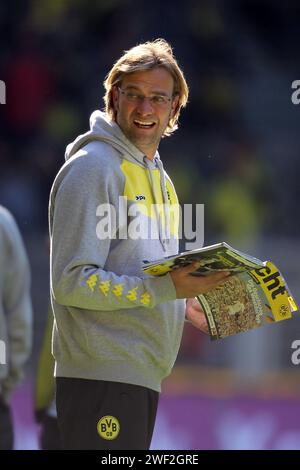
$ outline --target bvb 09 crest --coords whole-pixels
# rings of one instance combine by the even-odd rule
[[[98,433],[103,439],[108,440],[112,440],[116,439],[120,431],[120,425],[118,419],[112,416],[108,415],[103,417],[98,421],[97,428]]]

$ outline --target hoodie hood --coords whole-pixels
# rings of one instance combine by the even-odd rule
[[[97,110],[90,115],[90,130],[84,134],[80,135],[71,143],[67,147],[65,154],[65,159],[67,160],[73,156],[78,150],[87,144],[92,141],[100,141],[105,142],[111,145],[127,159],[140,164],[143,166],[147,166],[144,159],[145,155],[128,140],[116,122],[108,120],[107,116],[104,112]],[[159,158],[158,152],[156,152],[155,158]]]
[[[164,216],[164,224],[160,221],[158,215],[159,225],[159,236],[162,246],[166,252],[169,239],[170,225],[170,217],[168,201],[166,189],[166,178],[162,162],[161,161],[157,150],[153,160],[149,159],[136,147],[126,137],[117,123],[108,119],[106,114],[99,110],[95,110],[90,117],[90,130],[84,134],[80,135],[71,143],[67,146],[65,154],[65,160],[69,160],[77,151],[92,141],[100,141],[109,144],[114,148],[126,159],[147,168],[149,172],[152,190],[156,206],[158,198],[157,199],[152,171],[158,168],[160,172],[160,178],[164,204],[163,212]]]

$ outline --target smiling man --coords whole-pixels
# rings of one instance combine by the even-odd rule
[[[174,81],[170,73],[165,69],[160,67],[143,72],[143,71],[133,73],[124,77],[122,81],[122,87],[113,87],[113,97],[116,121],[129,140],[146,155],[149,159],[153,160],[161,138],[169,122],[170,118],[174,116],[179,100],[179,96],[173,96],[174,90]]]
[[[194,297],[213,288],[226,278],[226,273],[214,274],[204,278],[189,276],[196,266],[185,267],[159,278],[147,276],[142,271],[143,259],[151,260],[178,253],[178,221],[171,209],[179,204],[173,184],[164,170],[158,151],[159,140],[175,131],[181,108],[186,105],[188,94],[187,84],[168,43],[161,39],[136,46],[128,51],[114,64],[105,81],[105,112],[95,111],[90,118],[90,130],[79,137],[67,147],[65,164],[58,173],[52,188],[50,200],[51,274],[51,295],[54,314],[53,348],[57,389],[57,409],[63,447],[67,449],[148,449],[150,445],[162,381],[172,370],[180,344],[185,317],[201,330],[207,332],[207,326],[203,313]],[[101,217],[111,209],[111,213],[120,214],[116,227],[108,216],[109,234],[101,228]],[[138,207],[138,227],[155,226],[156,231],[129,231]],[[124,199],[128,208],[127,214],[121,214]]]

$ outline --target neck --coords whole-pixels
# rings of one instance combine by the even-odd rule
[[[155,155],[156,151],[153,155],[153,153],[149,154],[150,153],[146,154],[145,152],[146,159],[147,158],[152,161],[154,160]]]
[[[133,143],[148,159],[153,161],[157,151],[157,147],[156,147],[153,149],[145,148],[144,149],[142,145],[139,145],[135,143]]]

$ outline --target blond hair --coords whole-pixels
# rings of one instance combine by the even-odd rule
[[[113,101],[113,87],[121,83],[123,76],[136,72],[143,71],[161,67],[166,69],[172,75],[174,82],[173,98],[177,96],[179,97],[174,116],[169,121],[163,136],[171,135],[178,127],[178,119],[180,114],[181,108],[186,106],[189,90],[182,71],[179,67],[172,50],[171,46],[163,39],[156,39],[156,40],[138,45],[124,52],[124,55],[115,63],[105,79],[104,85],[106,92],[103,98],[105,105],[105,112],[112,121],[116,119]]]

